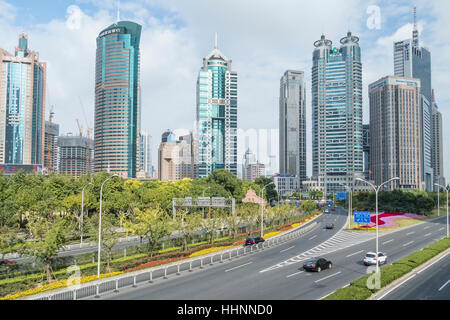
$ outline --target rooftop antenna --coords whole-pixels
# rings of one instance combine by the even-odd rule
[[[419,47],[419,36],[417,26],[417,9],[415,5],[414,7],[414,20],[413,37],[413,44],[415,47]]]
[[[117,4],[117,22],[121,21],[120,20],[120,0],[119,0]]]
[[[215,34],[215,47],[213,48],[218,49],[218,35],[216,31]]]

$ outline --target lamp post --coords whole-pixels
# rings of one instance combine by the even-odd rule
[[[396,180],[400,180],[400,178],[399,177],[395,177],[385,182],[378,186],[378,187],[369,182],[365,180],[360,178],[355,179],[363,182],[369,185],[375,190],[376,196],[376,273],[380,272],[379,271],[378,256],[379,252],[378,237],[378,193],[382,186],[389,183],[390,182]]]
[[[449,236],[449,207],[448,198],[448,194],[450,187],[450,186],[445,187],[441,185],[437,184],[434,185],[438,186],[446,190],[447,198],[447,215],[446,213],[447,217],[447,239]]]
[[[98,243],[98,260],[97,277],[100,278],[100,271],[101,251],[101,227],[102,207],[102,193],[104,184],[108,181],[114,177],[119,177],[117,176],[119,175],[115,174],[108,178],[102,183],[100,191],[100,201],[99,220],[99,224]]]
[[[272,184],[274,184],[274,182],[270,182],[272,183],[269,183],[263,187],[260,193],[261,195],[261,226],[261,237],[263,237],[263,219],[264,221],[263,214],[263,210],[264,204],[263,206],[264,201],[263,197],[264,191],[266,187]]]
[[[84,211],[84,191],[88,186],[92,184],[92,182],[90,182],[85,186],[83,187],[82,192],[81,212],[80,227],[80,232],[81,236],[80,247],[81,249],[83,242],[83,229]]]
[[[345,187],[349,193],[348,217],[348,226],[350,230],[351,215],[352,211],[352,189],[348,186],[344,184],[340,183],[340,185]]]

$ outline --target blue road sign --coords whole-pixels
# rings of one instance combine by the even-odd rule
[[[337,192],[336,195],[336,200],[346,200],[346,195],[348,195],[344,192]]]
[[[329,204],[329,206],[333,206],[333,201],[330,201]]]
[[[370,223],[370,212],[354,212],[354,222],[357,223]]]

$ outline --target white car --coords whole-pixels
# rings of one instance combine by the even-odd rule
[[[367,252],[365,256],[363,260],[363,261],[366,266],[371,265],[375,265],[376,263],[376,254],[373,252]],[[378,254],[378,263],[379,265],[388,263],[387,262],[387,257],[384,253],[380,252]]]

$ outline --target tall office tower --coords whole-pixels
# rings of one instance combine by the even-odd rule
[[[39,61],[39,54],[28,49],[28,36],[21,34],[19,38],[19,43],[14,55],[0,48],[0,164],[22,164],[26,165],[43,164],[44,160],[45,109],[46,83],[46,63]]]
[[[257,162],[256,159],[256,155],[248,148],[245,154],[244,155],[242,165],[242,176],[241,178],[245,180],[246,173],[246,169],[249,164],[254,164]]]
[[[434,182],[443,186],[447,185],[446,184],[444,176],[443,157],[443,148],[442,125],[442,115],[435,100],[433,90],[432,111],[432,131],[433,138],[432,155],[432,165],[434,172]],[[437,191],[437,187],[435,185],[434,190]]]
[[[321,39],[314,43],[315,49],[313,53],[312,82],[313,155],[313,180],[318,180],[318,186],[327,193],[342,191],[344,187],[340,184],[353,185],[354,178],[362,176],[363,170],[363,137],[362,114],[362,74],[361,53],[359,45],[359,38],[348,32],[346,37],[340,39],[341,47],[337,48],[332,46],[332,41],[328,40],[322,35]]]
[[[196,150],[195,154],[199,177],[205,177],[212,173],[217,169],[226,169],[237,176],[237,83],[238,77],[236,72],[231,69],[232,61],[220,52],[217,45],[217,35],[214,49],[207,57],[203,59],[203,66],[199,73],[197,83],[197,98],[195,144]]]
[[[135,178],[139,167],[140,144],[139,139],[141,116],[140,61],[140,46],[141,25],[127,21],[119,21],[101,32],[97,38],[95,87],[95,135],[94,139],[95,171],[98,172],[104,170],[118,174],[124,178]]]
[[[153,177],[152,162],[152,154],[151,150],[152,144],[152,137],[148,132],[142,131],[140,134],[140,145],[141,143],[140,152],[140,162],[139,173],[145,178],[149,178]]]
[[[48,172],[58,172],[58,149],[57,138],[59,135],[59,124],[51,122],[51,128],[49,121],[45,121],[44,157],[44,168],[46,168]]]
[[[363,158],[364,176],[366,180],[370,180],[371,178],[370,174],[371,170],[370,159],[370,124],[364,124],[363,127]]]
[[[422,141],[423,145],[422,150],[422,155],[423,161],[422,163],[423,183],[426,191],[431,192],[434,184],[433,179],[434,177],[432,155],[433,142],[432,113],[433,112],[431,103],[422,93],[421,97],[422,117]]]
[[[304,77],[304,72],[301,71],[287,70],[284,74],[280,81],[279,130],[279,141],[280,173],[285,174],[294,175],[299,179],[300,183],[306,179],[306,91]]]
[[[93,147],[93,140],[86,137],[68,135],[66,136],[59,136],[57,140],[59,149],[59,173],[79,177],[88,174],[92,171],[92,161],[88,161],[88,159],[92,159]]]
[[[164,132],[162,141],[158,150],[158,180],[165,181],[175,181],[187,178],[195,178],[195,172],[193,164],[193,145],[192,147],[193,138],[192,133],[188,135],[180,137],[180,139],[176,140],[174,135],[169,131],[165,133]]]
[[[422,181],[423,160],[422,155],[423,144],[422,135],[422,115],[420,85],[420,79],[387,76],[369,85],[370,111],[370,135],[371,167],[373,171],[373,178],[377,186],[394,177],[399,177],[401,181],[395,181],[385,188],[424,189]]]

